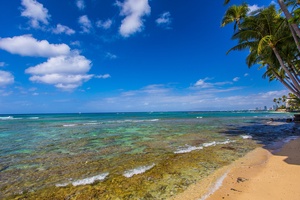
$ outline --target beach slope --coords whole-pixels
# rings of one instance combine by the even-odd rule
[[[279,150],[275,152],[264,148],[258,148],[248,154],[244,157],[238,160],[231,165],[220,169],[207,179],[190,187],[183,193],[177,196],[175,199],[196,199],[217,200],[221,199],[234,200],[264,200],[268,199],[277,200],[283,200],[287,199],[292,200],[300,200],[300,192],[299,188],[300,184],[300,137],[287,143]],[[203,187],[209,192],[203,194]]]

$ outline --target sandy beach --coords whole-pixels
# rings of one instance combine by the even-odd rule
[[[216,171],[213,175],[202,181],[189,187],[186,191],[176,197],[175,199],[198,200],[206,199],[207,200],[217,200],[221,199],[234,200],[264,200],[268,199],[277,200],[296,200],[300,199],[300,192],[299,188],[300,182],[300,138],[294,138],[285,144],[278,150],[272,150],[264,148],[258,148],[248,154],[244,157],[238,160],[229,166],[225,167]]]

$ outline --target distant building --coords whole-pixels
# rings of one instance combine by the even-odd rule
[[[291,105],[291,102],[295,99],[293,98],[287,98],[286,101],[286,109],[290,109]]]
[[[264,110],[266,111],[267,110],[267,106],[264,106]]]

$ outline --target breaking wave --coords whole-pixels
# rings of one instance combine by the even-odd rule
[[[129,178],[135,175],[144,173],[145,172],[149,170],[155,166],[155,164],[154,164],[147,166],[143,166],[133,169],[126,171],[125,172],[123,175],[128,178]]]
[[[228,144],[236,141],[233,140],[224,140],[226,141],[218,142],[215,141],[207,143],[203,143],[203,144],[197,147],[198,146],[193,146],[187,145],[184,147],[178,147],[180,148],[173,153],[177,154],[184,153],[188,153],[195,150],[202,150],[204,148],[212,146]]]
[[[94,183],[96,181],[100,181],[105,179],[109,174],[110,173],[104,173],[102,174],[90,177],[83,179],[77,180],[71,183],[73,185],[73,186],[86,185]],[[56,184],[56,187],[64,187],[70,184],[70,183],[64,183],[60,184]]]

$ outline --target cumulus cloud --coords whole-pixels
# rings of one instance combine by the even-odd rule
[[[171,23],[171,16],[170,12],[165,12],[163,13],[162,13],[158,19],[156,19],[157,26],[158,25],[164,27],[169,28],[169,27]]]
[[[34,38],[30,35],[23,35],[21,36],[17,36],[10,38],[0,38],[0,49],[2,49],[9,52],[9,53],[16,54],[23,56],[27,56],[48,57],[52,57],[60,55],[66,55],[70,53],[70,49],[68,45],[64,44],[50,44],[48,41],[44,40],[39,41]]]
[[[78,21],[78,22],[80,25],[83,33],[90,33],[90,32],[92,28],[92,24],[88,17],[86,16],[88,15],[84,15],[80,17]]]
[[[78,53],[74,53],[69,55],[65,56],[64,55],[50,58],[45,62],[41,64],[28,68],[25,72],[32,75],[30,78],[31,81],[36,82],[54,85],[58,88],[64,90],[68,91],[73,90],[78,87],[82,85],[82,83],[91,79],[94,76],[87,74],[91,67],[91,61],[87,59],[83,56],[76,54]]]
[[[1,87],[14,83],[14,77],[11,73],[6,71],[0,70],[0,85]]]
[[[77,0],[76,2],[76,6],[77,6],[79,10],[84,10],[85,8],[85,4],[84,0]]]
[[[29,18],[31,27],[36,28],[40,28],[40,23],[45,24],[43,25],[48,25],[49,22],[48,21],[50,18],[50,16],[47,9],[43,7],[43,5],[35,0],[22,0],[21,3],[23,7],[22,9],[21,16]]]
[[[105,75],[101,75],[95,76],[95,78],[104,79],[111,78],[110,74],[103,74]]]
[[[51,31],[56,34],[60,34],[64,33],[68,35],[76,34],[75,33],[75,31],[67,26],[61,25],[62,24],[57,24],[56,28]]]
[[[49,58],[48,61],[41,64],[34,66],[36,67],[31,67],[26,70],[26,73],[35,74],[81,74],[85,73],[90,70],[90,65],[91,61],[87,60],[84,56],[78,55],[71,55],[69,56],[61,56]]]
[[[244,76],[245,77],[249,76],[249,74],[247,73],[245,73]]]
[[[127,0],[123,3],[122,3],[118,1],[116,3],[121,9],[120,15],[125,17],[122,21],[122,23],[119,29],[119,33],[124,37],[128,37],[133,34],[142,30],[143,26],[143,19],[142,19],[145,15],[149,15],[151,13],[151,9],[148,3],[148,0]]]
[[[102,21],[100,20],[96,22],[96,26],[99,28],[105,29],[106,30],[110,28],[112,26],[113,22],[111,19],[107,19],[106,21]]]

